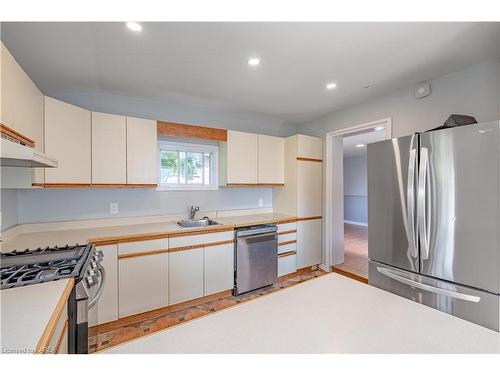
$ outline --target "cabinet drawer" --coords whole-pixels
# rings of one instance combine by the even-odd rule
[[[118,255],[137,253],[144,252],[168,249],[168,238],[163,239],[151,240],[136,242],[120,243],[118,245]]]
[[[295,222],[290,222],[292,223],[288,223],[278,224],[278,233],[281,232],[293,230],[296,230],[297,226],[297,223]]]
[[[194,235],[175,237],[169,237],[169,247],[172,248],[188,246],[197,245],[209,244],[210,243],[231,240],[233,240],[234,236],[233,230],[228,230],[228,231],[209,233]]]
[[[278,231],[278,243],[288,242],[291,241],[296,240],[297,236],[296,232],[281,234],[280,235]]]
[[[296,259],[296,254],[292,254],[292,255],[281,257],[278,258],[278,277],[295,272],[297,270]]]
[[[283,245],[279,245],[278,248],[278,254],[280,254],[292,251],[296,251],[297,246],[296,242],[292,242],[294,243],[290,243]]]

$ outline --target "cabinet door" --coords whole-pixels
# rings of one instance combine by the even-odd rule
[[[318,162],[304,161],[297,161],[297,217],[301,217],[322,216],[322,163]]]
[[[256,184],[258,181],[258,135],[254,134],[229,130],[227,133],[227,184]]]
[[[118,319],[118,271],[117,244],[97,247],[102,251],[104,256],[102,263],[106,273],[106,279],[104,288],[100,298],[94,308],[90,310],[89,322],[89,326],[92,326],[116,320]]]
[[[45,183],[91,183],[91,116],[90,111],[72,105],[49,97],[45,97],[45,152],[58,160],[58,168],[47,168],[45,172]]]
[[[226,244],[211,246],[204,246],[204,295],[208,295],[232,289],[234,285],[234,246],[232,242],[228,244]]]
[[[284,184],[284,147],[285,143],[284,138],[262,135],[258,135],[258,182],[261,183],[280,184]]]
[[[157,184],[158,159],[157,144],[157,130],[156,121],[127,117],[127,184]]]
[[[306,220],[297,222],[297,267],[298,269],[322,263],[321,262],[321,245],[322,223],[320,218],[316,220]]]
[[[97,184],[126,184],[126,117],[117,115],[92,112],[92,183]]]
[[[170,305],[202,297],[204,292],[203,283],[203,247],[180,251],[176,251],[169,253],[169,301]]]
[[[119,259],[119,318],[131,315],[160,308],[168,305],[168,266],[169,258],[168,253],[159,253],[161,254],[147,255]]]
[[[298,157],[314,159],[322,159],[323,155],[322,145],[323,143],[322,138],[315,137],[303,135],[298,135],[297,143],[297,149]]]

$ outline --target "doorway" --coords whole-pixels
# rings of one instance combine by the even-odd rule
[[[367,166],[367,144],[391,138],[392,132],[391,118],[387,118],[329,133],[326,137],[326,167],[325,206],[325,257],[331,270],[366,282],[368,278],[368,209]]]

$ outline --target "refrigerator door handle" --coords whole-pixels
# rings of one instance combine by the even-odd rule
[[[428,166],[429,162],[428,149],[423,146],[420,151],[420,163],[418,181],[417,206],[417,223],[422,251],[421,254],[422,260],[429,259],[430,226],[430,221],[426,214],[427,208],[427,179],[429,176],[429,171]]]
[[[481,297],[476,296],[462,293],[446,289],[436,287],[412,280],[404,277],[393,272],[389,269],[384,267],[377,267],[377,271],[382,274],[392,279],[415,288],[437,294],[443,295],[462,300],[472,302],[478,303],[480,301]]]
[[[416,149],[410,149],[409,160],[408,172],[407,185],[407,212],[408,234],[410,245],[410,255],[415,258],[418,258],[416,238],[415,217],[415,169],[417,160],[416,159]]]

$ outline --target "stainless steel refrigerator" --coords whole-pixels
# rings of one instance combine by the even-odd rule
[[[500,122],[496,121],[428,132],[370,144],[367,148],[368,158],[369,284],[497,331],[500,323]]]

